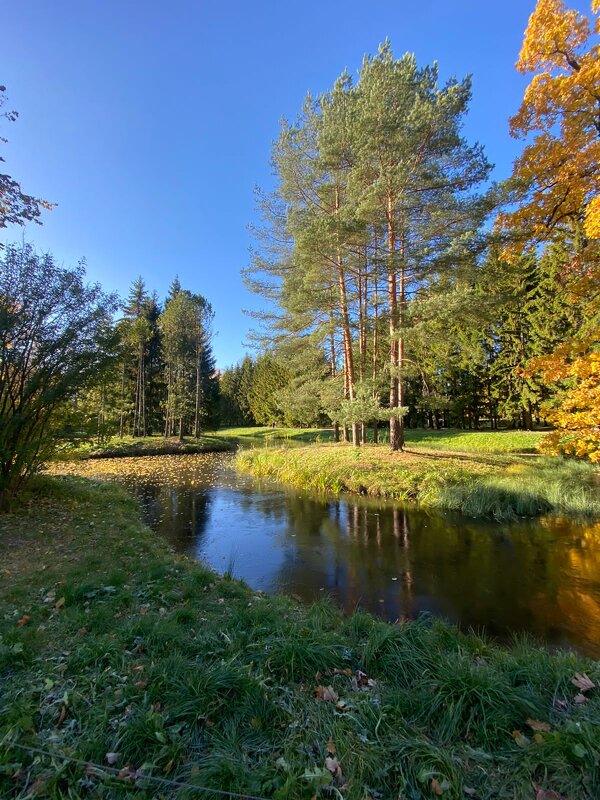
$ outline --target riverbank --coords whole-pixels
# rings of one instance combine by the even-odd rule
[[[404,502],[417,502],[424,507],[456,511],[472,517],[491,517],[502,520],[523,516],[534,516],[550,512],[571,515],[600,515],[599,471],[589,464],[556,458],[475,452],[457,452],[410,447],[405,453],[391,453],[383,446],[366,445],[357,450],[350,446],[325,444],[290,448],[264,448],[241,451],[236,458],[236,467],[257,477],[272,479],[311,491],[338,493],[349,492],[392,499]]]
[[[114,437],[100,444],[92,441],[81,444],[76,448],[66,451],[63,455],[67,460],[85,458],[92,459],[163,455],[191,454],[234,451],[236,446],[232,439],[214,435],[207,434],[197,437],[184,437],[182,441],[175,437],[166,438],[161,436],[133,437],[132,436]]]
[[[145,775],[266,797],[303,798],[307,796],[449,798],[518,798],[543,797],[593,798],[599,795],[600,692],[585,681],[600,682],[600,664],[568,653],[553,654],[521,642],[509,651],[430,619],[391,626],[359,612],[345,619],[327,601],[306,608],[282,597],[268,598],[173,553],[139,521],[137,504],[119,487],[73,478],[38,479],[18,512],[0,517],[1,581],[0,602],[0,796],[68,795],[72,798],[128,795],[123,782],[137,781],[136,797],[182,796],[180,790],[143,780]],[[10,741],[101,765],[99,769],[24,754],[10,745]]]
[[[539,431],[505,430],[421,429],[405,429],[407,447],[415,447],[437,450],[500,454],[505,453],[537,453],[539,445],[548,432]],[[263,442],[269,444],[276,444],[280,441],[296,443],[333,443],[333,428],[283,428],[261,427],[241,427],[239,428],[223,428],[218,431],[219,436],[228,439],[234,439],[241,442],[248,441]],[[379,443],[385,445],[389,443],[389,433],[386,427],[379,430]],[[372,430],[368,428],[367,435],[368,443],[372,443]]]

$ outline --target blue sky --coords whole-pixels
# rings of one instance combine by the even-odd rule
[[[467,137],[483,142],[498,179],[506,177],[520,145],[509,138],[507,118],[517,109],[527,80],[513,69],[534,0],[418,0],[336,0],[204,2],[199,0],[22,0],[3,7],[0,82],[8,87],[9,107],[20,111],[17,123],[0,126],[9,143],[3,146],[7,172],[20,181],[25,190],[59,203],[53,211],[44,215],[44,226],[27,226],[25,237],[69,265],[86,256],[89,278],[123,295],[139,273],[162,297],[175,273],[184,286],[207,296],[216,311],[214,351],[221,368],[243,356],[243,340],[251,323],[240,309],[257,307],[259,301],[244,290],[239,270],[247,265],[250,241],[247,226],[254,216],[253,186],[270,186],[270,149],[282,116],[294,117],[307,93],[325,92],[345,67],[355,74],[365,53],[373,53],[388,35],[396,55],[411,50],[422,64],[438,60],[441,77],[473,75],[473,102],[466,128]],[[21,239],[21,229],[11,228],[3,240]],[[589,3],[571,0],[568,5],[589,12]]]

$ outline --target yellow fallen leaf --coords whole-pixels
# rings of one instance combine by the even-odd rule
[[[535,731],[542,732],[547,732],[551,730],[551,726],[549,723],[529,718],[527,721],[527,725]]]

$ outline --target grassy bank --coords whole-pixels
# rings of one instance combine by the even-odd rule
[[[518,516],[532,516],[549,512],[591,515],[600,514],[600,490],[598,484],[598,469],[583,463],[552,458],[474,453],[459,454],[440,450],[412,450],[399,454],[391,454],[385,447],[367,446],[357,449],[342,445],[313,445],[306,447],[246,450],[239,453],[236,459],[237,467],[258,477],[269,478],[309,490],[336,493],[345,491],[406,501],[415,501],[425,507],[460,511],[469,516],[485,516],[508,519]]]
[[[147,775],[265,797],[424,798],[522,798],[543,797],[594,798],[600,794],[600,691],[575,687],[576,675],[586,673],[594,684],[600,682],[600,664],[565,653],[552,654],[520,642],[510,651],[428,620],[392,626],[360,613],[346,619],[325,602],[305,608],[283,598],[267,598],[173,554],[138,520],[136,504],[118,487],[71,478],[45,478],[18,512],[0,518],[1,571],[0,625],[0,797],[195,798],[193,792],[147,783]],[[97,769],[25,753],[10,746],[15,742],[102,765]]]
[[[63,453],[63,458],[107,458],[181,454],[192,453],[227,452],[235,449],[235,443],[230,439],[215,435],[202,435],[197,438],[191,437],[185,437],[181,441],[176,437],[167,438],[160,436],[134,437],[129,436],[119,437],[113,437],[103,443],[91,442],[80,444],[77,448],[68,450]]]
[[[406,446],[438,450],[483,453],[536,453],[538,445],[547,433],[536,431],[490,430],[473,431],[454,429],[438,430],[406,429]],[[328,428],[291,428],[247,427],[245,428],[225,428],[219,430],[218,435],[227,438],[232,438],[240,441],[251,440],[268,443],[275,443],[282,441],[300,443],[322,443],[333,442],[333,430]],[[379,443],[386,445],[389,440],[387,428],[379,431]],[[368,440],[372,442],[372,431],[368,430]]]

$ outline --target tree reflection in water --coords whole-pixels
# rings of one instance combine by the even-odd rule
[[[552,644],[574,646],[591,655],[600,656],[600,523],[579,523],[572,520],[548,518],[504,524],[406,508],[361,498],[324,499],[253,480],[232,471],[229,456],[156,457],[141,470],[140,459],[119,459],[118,468],[105,463],[96,469],[124,483],[139,496],[147,522],[179,551],[203,560],[222,572],[233,561],[235,575],[246,580],[252,587],[270,592],[286,592],[311,600],[330,593],[348,612],[360,606],[392,621],[428,612],[473,629],[504,637],[516,632],[528,632]]]

